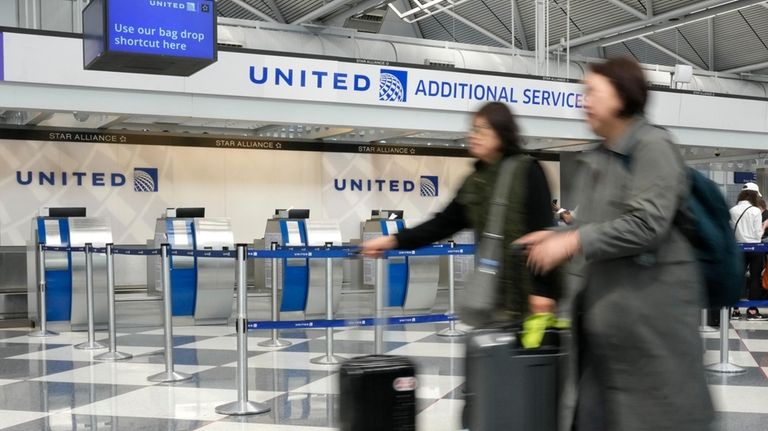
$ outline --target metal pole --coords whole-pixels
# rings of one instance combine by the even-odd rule
[[[701,324],[699,328],[699,332],[704,333],[713,333],[718,330],[708,325],[708,309],[704,308],[701,312]],[[723,323],[721,320],[721,327]],[[726,327],[727,325],[727,320],[726,321]]]
[[[328,365],[333,365],[341,363],[345,358],[334,355],[333,348],[333,327],[326,327],[326,354],[322,356],[311,359],[310,362],[315,364]],[[326,262],[326,320],[330,321],[334,319],[333,304],[333,260],[327,257]],[[334,243],[326,242],[325,245],[326,249],[330,249]]]
[[[72,11],[73,33],[82,33],[82,13],[81,9],[82,5],[80,0],[72,0]]]
[[[745,369],[729,362],[729,308],[724,306],[721,310],[720,339],[720,362],[707,367],[707,370],[714,373],[723,374],[737,374],[746,373]]]
[[[455,275],[454,271],[455,265],[455,256],[452,254],[448,255],[449,261],[449,307],[448,314],[453,315],[455,314]],[[447,337],[457,337],[467,334],[463,331],[456,329],[454,320],[449,321],[449,327],[437,333],[437,335]],[[451,240],[449,243],[450,248],[455,248],[455,242]]]
[[[215,407],[216,413],[227,415],[241,415],[260,414],[268,412],[272,409],[265,404],[248,401],[248,379],[247,358],[248,348],[247,341],[247,296],[246,273],[247,245],[243,244],[237,244],[237,264],[236,268],[237,284],[237,315],[236,319],[237,347],[238,358],[237,363],[237,386],[238,400]]]
[[[550,6],[551,0],[546,0],[545,9],[545,34],[546,32],[545,40],[546,48],[544,52],[544,59],[546,66],[546,76],[550,76],[549,63],[550,34]]]
[[[277,279],[278,273],[278,267],[279,259],[272,259],[271,272],[272,306],[272,321],[277,322],[280,320],[278,298],[278,283]],[[271,334],[271,339],[258,343],[259,346],[264,347],[281,347],[290,346],[292,343],[288,341],[279,339],[278,329],[272,329]],[[271,249],[272,251],[276,250],[278,245],[276,242],[271,242]]]
[[[170,247],[167,243],[161,245],[161,262],[162,276],[163,306],[164,310],[163,317],[164,322],[165,348],[165,363],[166,367],[165,371],[148,377],[148,381],[154,382],[169,383],[190,380],[193,376],[188,374],[174,371],[173,349],[172,316],[172,289],[170,271],[171,262]]]
[[[115,292],[114,273],[114,263],[113,244],[106,244],[106,264],[107,276],[108,298],[108,305],[109,345],[109,351],[93,358],[99,360],[115,361],[133,358],[131,354],[121,352],[117,351],[116,332]]]
[[[384,328],[380,323],[384,316],[384,300],[385,296],[384,292],[387,286],[385,282],[386,278],[386,259],[380,256],[376,261],[375,292],[375,313],[376,323],[374,327],[374,353],[378,355],[383,354],[383,334]]]
[[[566,5],[566,78],[570,80],[570,0],[567,0]]]
[[[74,346],[76,349],[87,350],[94,350],[106,348],[108,347],[102,343],[95,341],[95,328],[94,305],[93,274],[93,258],[92,243],[86,243],[84,247],[85,257],[86,283],[86,299],[87,309],[88,331],[88,341]]]
[[[56,332],[47,330],[47,307],[45,269],[45,255],[44,244],[38,244],[37,251],[37,277],[38,285],[37,298],[38,302],[37,306],[38,310],[38,329],[29,333],[28,335],[34,337],[45,337],[59,335]]]

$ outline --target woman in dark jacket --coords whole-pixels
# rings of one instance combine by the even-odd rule
[[[643,115],[647,96],[646,81],[642,70],[633,59],[615,59],[594,65],[585,79],[587,121],[594,132],[605,140],[597,149],[584,155],[580,160],[574,184],[579,211],[574,229],[565,233],[537,232],[519,241],[529,244],[529,263],[536,273],[546,273],[578,253],[586,263],[582,270],[584,287],[576,304],[579,378],[576,430],[582,431],[710,431],[713,412],[702,363],[702,344],[698,333],[699,313],[704,303],[704,290],[698,263],[687,240],[672,223],[690,188],[684,164],[672,136],[665,130],[648,124]]]
[[[475,114],[468,138],[470,154],[477,159],[474,172],[467,177],[452,202],[432,219],[416,227],[404,230],[398,234],[382,237],[367,241],[361,245],[364,255],[377,256],[389,249],[415,249],[445,238],[463,229],[473,228],[478,239],[487,221],[489,206],[501,163],[504,158],[521,155],[518,130],[514,117],[507,106],[501,103],[494,102],[485,105]],[[551,201],[549,187],[542,168],[535,160],[522,156],[513,174],[505,217],[504,232],[506,248],[500,280],[501,295],[494,320],[518,322],[530,312],[551,312],[554,308],[556,295],[554,277],[549,275],[535,276],[526,268],[525,258],[513,252],[509,245],[511,241],[527,233],[550,227],[552,223]]]

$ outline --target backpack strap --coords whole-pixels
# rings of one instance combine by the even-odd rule
[[[502,240],[505,215],[508,202],[508,198],[515,170],[519,164],[519,157],[508,157],[501,163],[499,174],[495,183],[487,220],[482,236],[485,239]]]
[[[748,210],[752,208],[756,208],[755,206],[751,205],[745,209],[737,220],[734,226],[733,231],[735,234],[738,225],[741,220]]]

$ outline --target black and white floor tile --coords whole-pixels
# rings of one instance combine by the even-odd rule
[[[192,380],[173,384],[150,383],[146,377],[164,370],[163,331],[153,328],[124,329],[118,335],[118,350],[135,355],[130,360],[113,363],[93,360],[97,352],[75,350],[73,346],[85,340],[86,333],[67,332],[45,339],[27,337],[28,328],[0,329],[0,430],[106,430],[303,431],[333,430],[338,428],[338,367],[311,364],[309,359],[325,354],[325,339],[323,330],[287,331],[281,336],[293,344],[282,348],[263,348],[256,344],[270,336],[265,330],[249,333],[249,399],[270,405],[272,411],[263,415],[233,417],[216,414],[215,407],[238,398],[235,388],[236,342],[233,328],[224,326],[181,326],[174,329],[174,353],[177,370],[195,375]],[[462,340],[439,337],[435,333],[446,325],[429,324],[388,328],[385,346],[388,353],[410,356],[418,366],[418,430],[423,431],[458,430],[462,406],[461,387],[464,382],[464,346]],[[729,337],[732,363],[746,368],[746,373],[734,376],[708,375],[709,382],[718,413],[717,430],[768,429],[768,322],[732,321]],[[373,331],[369,329],[347,329],[335,331],[335,352],[347,358],[373,351]],[[705,364],[719,361],[719,333],[704,333]]]

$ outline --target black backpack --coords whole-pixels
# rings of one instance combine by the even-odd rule
[[[675,224],[693,246],[696,257],[699,262],[707,289],[709,308],[729,307],[738,302],[744,283],[744,270],[743,255],[736,241],[730,221],[729,209],[722,193],[716,184],[694,169],[689,167],[688,172],[690,187],[689,194],[675,220]]]
[[[687,167],[689,183],[689,193],[675,216],[674,225],[688,240],[693,247],[695,256],[700,265],[702,277],[705,283],[709,308],[717,308],[733,306],[739,300],[744,284],[744,268],[743,255],[736,241],[733,229],[731,225],[729,208],[721,191],[715,183],[693,168]],[[626,156],[614,153],[621,158],[626,168],[630,168],[631,154]]]

